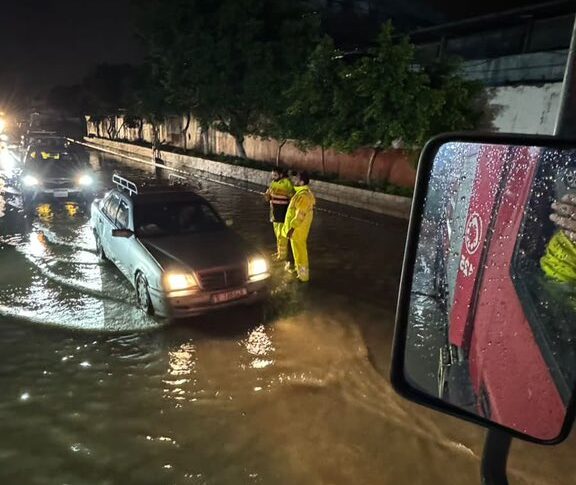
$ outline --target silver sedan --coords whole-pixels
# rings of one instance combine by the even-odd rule
[[[93,202],[91,210],[91,223],[100,257],[113,262],[132,284],[136,291],[138,305],[147,313],[172,318],[194,316],[214,309],[260,301],[267,296],[270,273],[268,261],[255,249],[229,228],[209,203],[195,192],[169,189],[139,193],[135,185],[117,177],[126,182]]]

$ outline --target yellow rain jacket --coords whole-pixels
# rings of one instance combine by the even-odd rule
[[[288,242],[287,237],[283,236],[282,231],[288,207],[291,199],[294,194],[294,187],[291,180],[287,177],[272,182],[266,193],[266,196],[270,203],[270,220],[273,224],[273,228],[277,243],[277,250],[276,257],[282,261],[286,260],[288,256]]]
[[[266,193],[267,196],[270,202],[270,218],[271,222],[276,222],[283,223],[286,215],[287,209],[291,199],[295,192],[294,187],[290,179],[286,177],[271,183],[269,188]]]
[[[307,239],[313,219],[315,203],[315,198],[308,185],[295,187],[296,192],[289,205],[282,231],[283,236],[287,237],[289,230],[294,229],[291,239],[291,243],[298,277],[301,281],[309,281],[309,262],[307,248]]]
[[[541,268],[548,277],[556,281],[566,283],[576,283],[576,244],[566,235],[564,231],[558,230],[551,239],[548,244],[544,255],[540,261]]]

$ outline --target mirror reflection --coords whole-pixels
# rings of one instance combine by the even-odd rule
[[[576,151],[556,148],[452,142],[442,145],[434,158],[422,220],[412,286],[404,369],[406,380],[414,387],[455,406],[540,440],[552,440],[560,434],[576,378],[575,318],[576,306]]]

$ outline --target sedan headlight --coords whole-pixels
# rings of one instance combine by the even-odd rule
[[[94,181],[92,177],[93,176],[91,176],[87,174],[82,174],[78,179],[78,181],[79,185],[84,186],[88,186],[92,185]]]
[[[168,291],[177,291],[193,289],[197,287],[198,285],[193,275],[188,273],[169,272],[164,275],[164,282],[165,286]]]
[[[269,266],[268,262],[265,258],[261,257],[254,257],[249,260],[248,269],[249,278],[254,281],[257,280],[264,279],[269,276]]]
[[[27,187],[32,187],[36,186],[40,184],[40,180],[36,177],[32,175],[25,175],[22,180],[24,186]]]

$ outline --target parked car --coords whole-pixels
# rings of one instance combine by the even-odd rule
[[[24,162],[25,162],[31,158],[45,158],[56,155],[63,152],[69,152],[70,144],[66,138],[52,134],[38,134],[31,138],[25,149]]]
[[[26,133],[21,136],[21,145],[23,149],[25,149],[32,144],[37,141],[46,138],[59,138],[56,132],[52,131],[42,130],[27,130]]]
[[[147,313],[170,318],[191,317],[215,309],[260,301],[268,295],[269,262],[255,249],[229,228],[209,202],[195,192],[180,186],[171,186],[140,188],[133,182],[115,174],[113,179],[117,187],[92,203],[91,222],[98,253],[102,259],[112,261],[135,288],[138,306]]]

